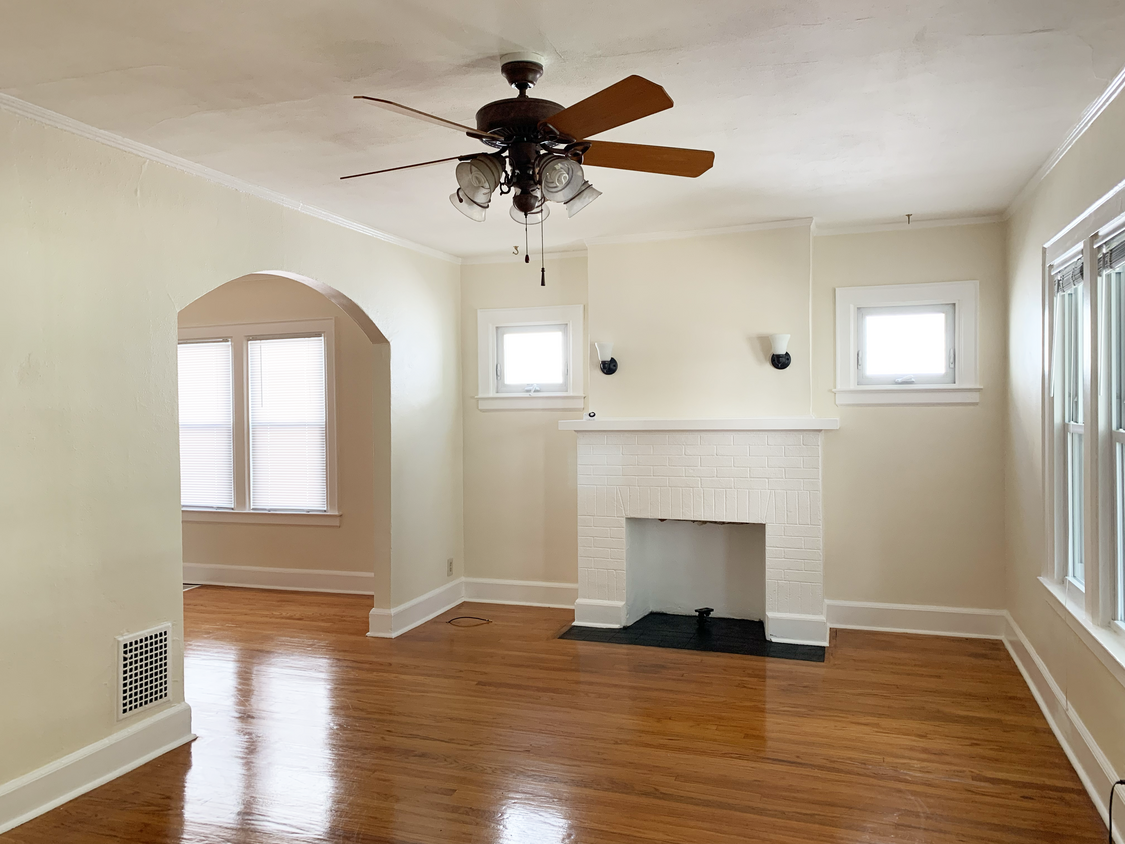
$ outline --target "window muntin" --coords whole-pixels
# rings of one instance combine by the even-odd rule
[[[230,340],[182,343],[178,347],[179,419],[182,506],[203,509],[233,509],[235,505],[234,494],[234,432],[232,386],[232,350]]]
[[[323,334],[303,337],[255,338],[248,341],[248,386],[250,457],[250,506],[251,510],[322,512],[327,511],[327,435],[325,341]]]
[[[857,384],[864,385],[955,384],[956,314],[955,304],[934,305],[863,307],[857,309],[858,347],[858,367]]]
[[[497,360],[497,393],[538,392],[565,393],[569,391],[568,365],[569,347],[568,326],[564,324],[548,325],[507,325],[496,328]]]

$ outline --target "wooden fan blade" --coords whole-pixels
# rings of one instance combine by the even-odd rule
[[[339,179],[344,180],[394,171],[423,167],[445,162],[461,160],[471,156],[457,156],[413,164],[394,167],[343,176]]]
[[[688,177],[698,177],[711,168],[714,162],[714,153],[710,151],[601,141],[591,141],[589,150],[582,157],[583,165],[613,168]]]
[[[354,99],[362,99],[373,103],[378,107],[436,125],[461,131],[471,137],[483,140],[504,140],[501,136],[486,132],[481,132],[471,127],[460,124],[387,100],[360,95],[355,95]]]
[[[562,134],[578,141],[672,107],[673,101],[662,87],[642,77],[633,75],[565,109],[543,122]]]

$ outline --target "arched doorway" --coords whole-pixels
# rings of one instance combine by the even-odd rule
[[[183,400],[195,406],[225,392],[224,382],[214,383],[216,368],[229,370],[229,430],[205,413],[191,416],[192,407],[181,407],[183,538],[185,582],[232,586],[358,593],[389,597],[391,512],[390,343],[363,309],[333,287],[293,273],[271,271],[242,276],[213,289],[179,310],[181,388],[203,392]],[[298,417],[308,412],[309,396],[279,396],[293,389],[297,371],[277,367],[310,367],[309,353],[324,355],[323,479],[307,468],[318,459],[315,426],[299,430]],[[268,389],[285,406],[266,419],[261,399]],[[214,448],[215,438],[230,438],[229,454]],[[262,372],[274,373],[275,386],[266,385]],[[227,408],[208,404],[206,410],[226,414]],[[193,366],[203,374],[185,374],[184,366]],[[312,343],[320,350],[299,349]]]

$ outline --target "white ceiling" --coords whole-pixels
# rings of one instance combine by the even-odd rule
[[[173,4],[144,0],[0,0],[0,91],[410,240],[463,257],[509,251],[524,233],[507,215],[507,200],[498,201],[485,224],[472,223],[449,207],[453,164],[341,182],[339,175],[476,151],[484,147],[456,133],[376,109],[351,98],[354,93],[380,96],[471,125],[476,107],[513,94],[497,71],[500,54],[532,50],[547,57],[547,73],[533,95],[569,104],[633,72],[664,85],[677,107],[605,134],[604,139],[714,149],[715,168],[697,180],[590,168],[587,175],[605,195],[571,221],[559,207],[545,226],[548,249],[566,249],[594,237],[716,228],[808,216],[825,225],[864,224],[1002,212],[1125,62],[1125,0],[643,0],[456,0],[320,0],[180,0]]]

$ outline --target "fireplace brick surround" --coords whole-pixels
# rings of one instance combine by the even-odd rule
[[[577,432],[579,596],[575,606],[575,624],[586,626],[620,627],[630,623],[629,567],[642,564],[627,557],[626,518],[765,524],[766,528],[765,623],[767,637],[774,641],[827,645],[828,633],[823,595],[823,554],[821,496],[822,431],[838,428],[837,419],[796,418],[727,420],[584,420],[560,422],[560,429]]]

